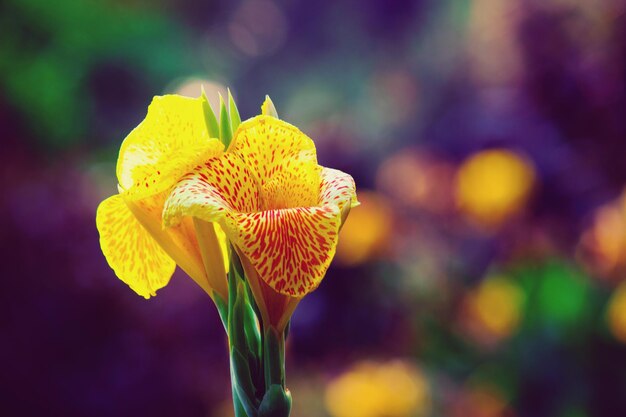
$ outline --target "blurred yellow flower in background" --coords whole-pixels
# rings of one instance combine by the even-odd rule
[[[614,337],[623,343],[626,343],[626,282],[622,282],[615,290],[610,299],[607,310],[607,319],[609,328]]]
[[[378,254],[387,247],[392,230],[392,209],[386,198],[374,191],[360,191],[359,196],[360,206],[358,210],[351,211],[350,216],[343,226],[340,234],[341,238],[338,244],[336,256],[339,263],[350,266],[362,264]]]
[[[407,362],[397,360],[385,363],[365,362],[358,363],[345,373],[330,383],[327,387],[325,397],[326,408],[333,417],[397,417],[424,416],[430,411],[430,389],[428,381],[418,368]]]
[[[626,266],[626,191],[616,200],[600,207],[595,212],[591,224],[581,237],[578,255],[584,263],[602,278],[615,279],[621,279],[623,270]]]
[[[527,201],[535,181],[535,172],[531,163],[525,158],[511,151],[502,149],[494,149],[480,152],[470,157],[464,161],[458,171],[456,181],[456,199],[457,207],[472,220],[485,227],[497,227],[513,215],[519,212]]]
[[[525,297],[521,289],[511,280],[505,277],[495,276],[484,280],[479,286],[468,293],[465,299],[463,311],[464,328],[469,332],[471,337],[486,344],[495,343],[510,336],[517,328],[522,316]]]

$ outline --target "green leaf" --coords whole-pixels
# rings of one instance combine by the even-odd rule
[[[246,351],[247,349],[244,321],[245,298],[242,280],[237,282],[236,298],[233,306],[230,311],[229,318],[229,327],[228,332],[231,344]]]
[[[237,389],[235,385],[235,382],[233,380],[232,385],[232,391],[233,403],[235,415],[235,417],[248,417],[245,408],[244,408],[237,392]]]
[[[234,135],[241,122],[240,115],[233,97],[229,88],[228,91],[228,96],[229,112],[231,124],[231,130]]]
[[[249,366],[244,354],[242,354],[235,346],[231,346],[231,366],[233,371],[232,376],[234,385],[241,404],[249,417],[257,417],[257,410],[260,404],[255,395],[255,388],[251,379]]]
[[[224,144],[226,149],[228,148],[232,140],[232,132],[230,119],[226,105],[223,98],[220,93],[220,116],[219,125],[220,139]]]
[[[243,314],[244,331],[250,354],[253,355],[255,360],[259,361],[261,358],[261,338],[259,321],[255,312],[246,295],[246,302],[244,303]]]
[[[206,126],[210,137],[213,138],[219,138],[220,134],[217,120],[215,115],[209,103],[203,86],[201,95],[202,101],[202,105],[204,116]]]

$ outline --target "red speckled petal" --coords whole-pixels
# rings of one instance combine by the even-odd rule
[[[227,217],[223,226],[228,236],[247,258],[263,280],[272,288],[279,293],[296,297],[300,297],[315,289],[323,278],[335,253],[338,233],[341,221],[340,210],[336,207],[305,207],[275,210],[271,210],[255,213],[238,213]]]
[[[163,213],[163,223],[169,227],[177,224],[186,216],[195,217],[210,222],[219,221],[227,214],[233,212],[253,212],[258,210],[259,194],[258,182],[250,170],[237,155],[227,153],[218,158],[214,158],[197,167],[183,178],[172,191],[165,205]]]
[[[245,164],[255,171],[262,185],[273,177],[285,160],[292,158],[311,161],[317,164],[315,146],[312,140],[298,129],[286,122],[270,116],[261,115],[243,122],[238,129],[229,151],[241,157]]]
[[[119,194],[102,201],[98,208],[96,218],[97,227],[100,234],[100,244],[107,261],[118,277],[140,295],[148,298],[155,295],[157,290],[167,285],[177,265],[165,252],[135,217]]]
[[[272,177],[266,180],[261,187],[261,202],[259,211],[298,207],[308,207],[318,205],[319,194],[321,177],[320,178],[321,168],[315,162],[291,158],[283,161],[279,168]]]

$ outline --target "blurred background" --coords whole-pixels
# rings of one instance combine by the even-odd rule
[[[100,250],[94,221],[97,204],[116,191],[115,160],[123,137],[142,120],[153,95],[171,93],[197,96],[202,83],[213,101],[230,86],[245,119],[258,113],[265,94],[271,95],[281,116],[316,140],[320,164],[353,174],[362,206],[353,210],[342,232],[337,256],[322,286],[303,301],[294,315],[288,348],[288,385],[294,397],[293,417],[609,417],[626,415],[626,89],[626,0],[424,0],[420,1],[132,0],[3,0],[0,4],[0,233],[2,289],[0,293],[0,415],[5,416],[231,416],[226,343],[217,314],[208,297],[179,271],[155,299],[144,301],[113,275]]]

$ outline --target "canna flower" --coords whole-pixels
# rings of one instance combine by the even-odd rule
[[[224,300],[227,296],[227,290],[224,253],[225,239],[223,232],[218,227],[188,218],[167,229],[162,228],[162,212],[166,199],[180,178],[204,161],[220,156],[225,150],[219,139],[210,138],[205,121],[201,98],[195,99],[172,95],[154,98],[148,110],[147,116],[125,139],[121,147],[116,169],[119,193],[103,201],[97,209],[96,222],[100,235],[100,244],[107,261],[118,277],[140,295],[146,298],[156,295],[156,290],[166,286],[178,264],[192,279],[212,297],[216,291]]]
[[[238,255],[264,323],[280,331],[284,329],[294,308],[302,297],[316,288],[322,280],[336,251],[339,231],[350,209],[357,205],[354,180],[348,174],[318,165],[315,146],[311,139],[295,127],[277,118],[273,104],[268,98],[262,107],[262,114],[241,123],[235,134],[227,152],[207,158],[181,179],[173,189],[165,203],[163,214],[164,225],[170,229],[180,227],[191,218],[220,225]]]

